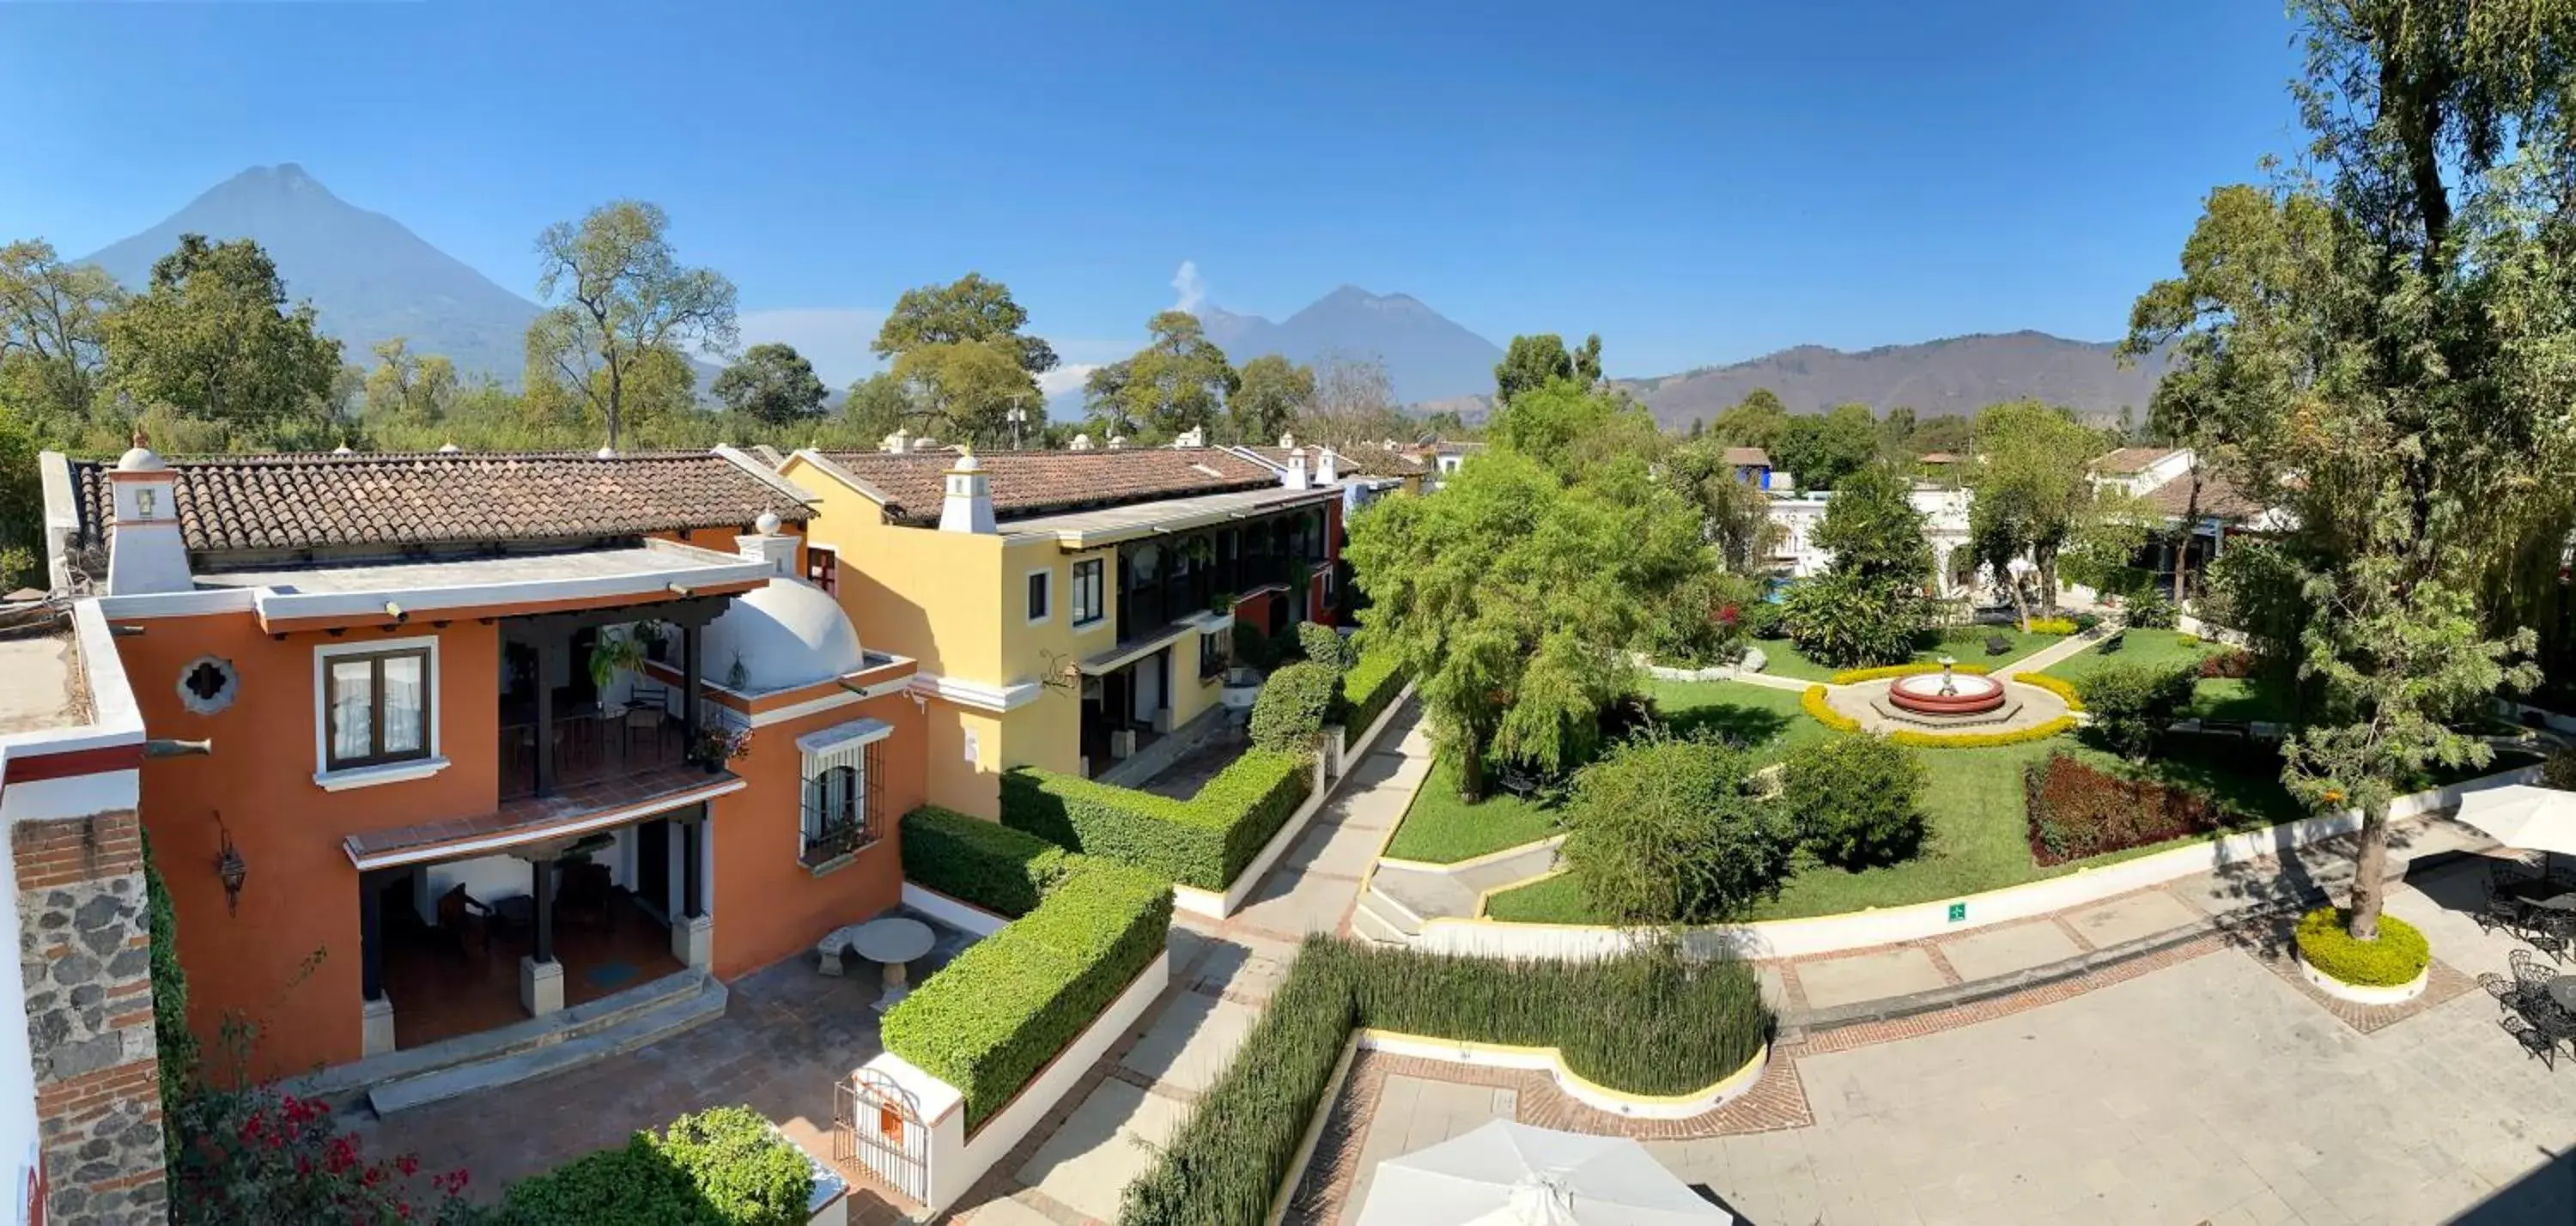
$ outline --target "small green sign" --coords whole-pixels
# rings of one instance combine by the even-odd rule
[[[1967,905],[1962,901],[1949,904],[1947,916],[1949,922],[1956,923],[1965,921],[1967,914]]]

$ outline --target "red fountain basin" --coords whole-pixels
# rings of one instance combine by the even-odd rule
[[[1887,699],[1892,706],[1917,714],[1939,716],[1973,715],[1991,711],[2003,705],[2007,697],[2002,683],[1984,676],[1954,674],[1948,680],[1951,693],[1943,694],[1944,678],[1938,674],[1923,674],[1900,678],[1891,685]]]

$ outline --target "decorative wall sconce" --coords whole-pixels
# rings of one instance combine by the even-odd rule
[[[247,862],[230,838],[228,828],[224,826],[218,810],[214,816],[219,828],[220,848],[214,859],[214,867],[226,893],[228,913],[238,915],[238,898],[247,876]]]

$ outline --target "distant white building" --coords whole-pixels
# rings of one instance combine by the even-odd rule
[[[1919,482],[1908,497],[1915,510],[1925,516],[1925,537],[1933,547],[1938,596],[1950,597],[1964,594],[1969,584],[1962,581],[1962,570],[1973,580],[1974,572],[1960,551],[1968,544],[1970,491]],[[1803,496],[1774,492],[1770,518],[1782,530],[1773,557],[1779,572],[1794,579],[1822,573],[1831,562],[1831,551],[1814,543],[1813,534],[1824,518],[1830,493],[1816,492]]]

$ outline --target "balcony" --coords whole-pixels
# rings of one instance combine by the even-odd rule
[[[544,747],[553,767],[554,788],[558,790],[687,765],[686,733],[679,722],[651,704],[617,709],[591,704],[568,712],[559,706],[552,715],[550,745]],[[503,708],[498,742],[499,798],[505,801],[539,794],[539,727],[532,711],[518,712]]]

